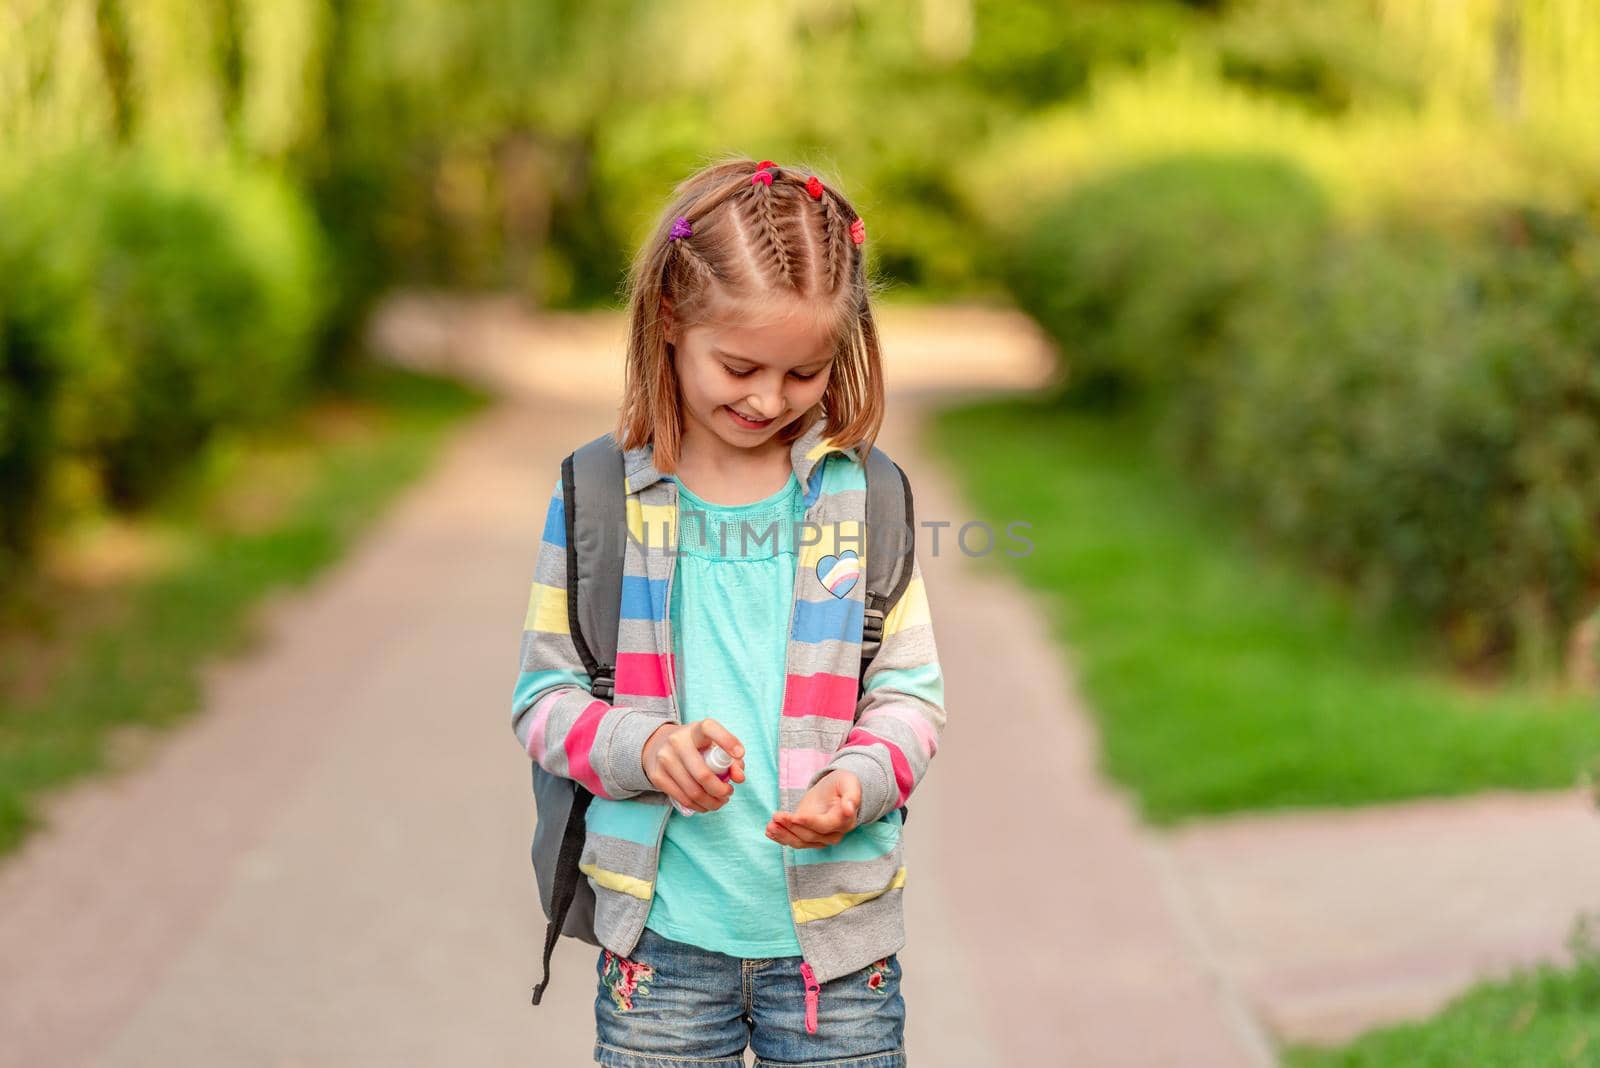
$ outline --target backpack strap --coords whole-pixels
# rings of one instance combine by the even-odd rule
[[[858,695],[865,692],[865,675],[881,644],[885,618],[903,594],[911,579],[914,551],[914,506],[910,484],[902,469],[879,448],[873,446],[866,465],[868,549],[861,664]]]
[[[542,958],[542,978],[532,991],[531,1004],[539,1005],[550,980],[550,962],[577,890],[581,853],[586,837],[586,810],[593,796],[587,789],[573,781],[574,796],[558,853],[551,903],[551,917],[547,925]]]
[[[867,587],[864,612],[861,671],[858,684],[858,697],[865,692],[865,676],[881,645],[885,616],[893,609],[909,584],[914,564],[914,503],[909,481],[901,468],[880,449],[872,447],[866,466],[868,542],[867,565]],[[909,813],[908,806],[900,805],[902,828]]]
[[[622,573],[622,544],[626,531],[624,458],[609,432],[580,447],[562,461],[562,479],[567,557],[567,594],[569,631],[591,681],[591,694],[609,701],[613,696]],[[593,796],[588,789],[573,780],[574,796],[558,853],[542,959],[543,977],[532,991],[532,1004],[539,1005],[550,978],[550,962],[577,890],[581,855],[586,835],[586,811]],[[612,542],[617,542],[614,551],[606,551]]]
[[[562,473],[567,533],[569,631],[590,677],[593,696],[610,701],[614,695],[614,678],[622,580],[622,555],[626,529],[624,456],[609,432],[578,448],[563,461]]]

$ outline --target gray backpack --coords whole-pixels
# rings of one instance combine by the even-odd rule
[[[617,544],[619,533],[626,530],[623,455],[609,432],[578,448],[562,461],[562,484],[566,530],[569,630],[591,682],[590,691],[597,699],[612,700],[622,580],[622,546]],[[547,925],[543,951],[543,978],[532,990],[532,1003],[537,1006],[549,981],[551,956],[562,933],[599,947],[594,931],[594,892],[577,868],[585,838],[585,814],[593,795],[577,781],[552,774],[531,762],[537,816],[531,855]],[[867,567],[860,686],[881,642],[884,621],[910,582],[913,560],[914,511],[911,489],[903,471],[883,452],[874,446],[867,461]],[[909,812],[901,805],[902,823]]]

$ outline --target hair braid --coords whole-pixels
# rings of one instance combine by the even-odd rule
[[[824,279],[826,292],[831,294],[837,290],[839,283],[840,259],[839,248],[844,241],[840,214],[831,191],[825,191],[819,201],[823,219]]]
[[[773,191],[775,187],[756,182],[757,202],[766,244],[780,276],[790,289],[799,289],[795,277],[795,266],[794,258],[782,234],[782,229],[775,212],[775,200],[778,195]]]
[[[671,241],[668,246],[669,256],[676,255],[687,265],[689,269],[708,281],[722,283],[727,281],[715,265],[706,259],[691,243],[693,235]]]

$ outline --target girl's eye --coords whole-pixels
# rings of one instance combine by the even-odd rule
[[[746,377],[754,373],[754,368],[741,371],[724,365],[724,369],[732,376],[741,378]],[[816,377],[819,372],[815,372],[810,374],[803,374],[796,372],[790,372],[797,380],[808,381]]]

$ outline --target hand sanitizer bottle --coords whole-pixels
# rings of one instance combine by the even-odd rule
[[[720,781],[727,782],[731,776],[733,758],[717,744],[713,744],[705,753],[704,759],[712,772]],[[691,816],[695,814],[695,810],[686,808],[673,798],[672,803],[679,813],[685,816]]]

